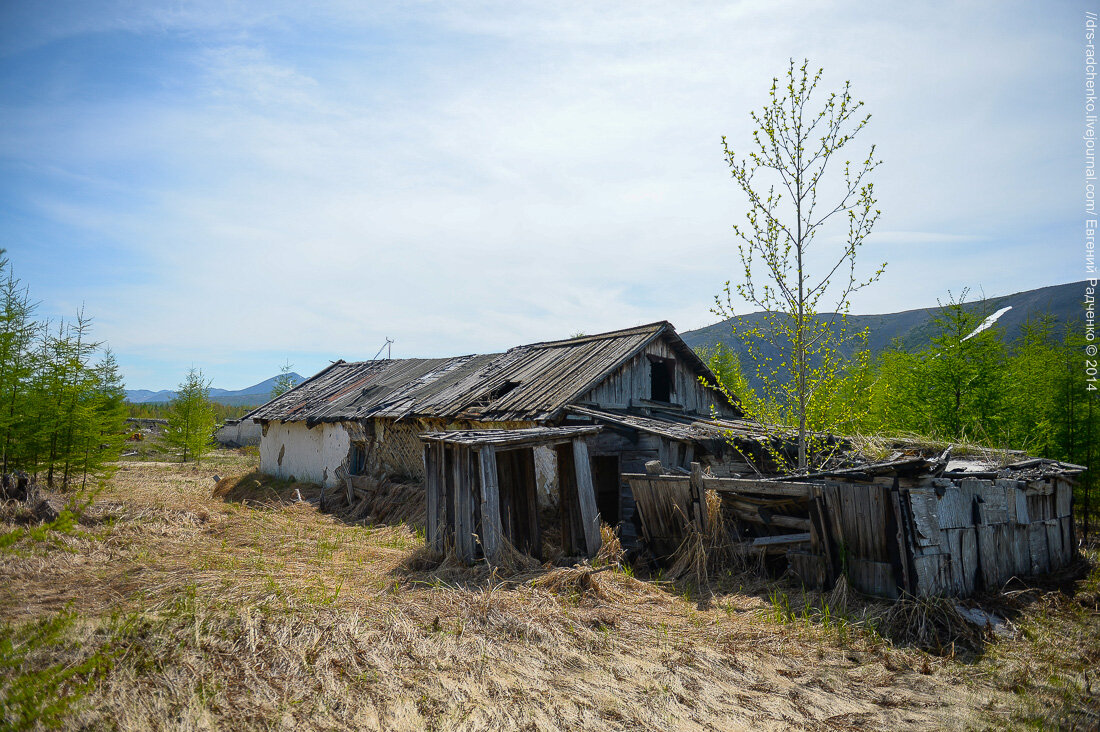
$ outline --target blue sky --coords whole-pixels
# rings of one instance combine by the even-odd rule
[[[1090,3],[863,3],[317,2],[0,2],[0,243],[48,317],[69,316],[83,304],[120,360],[129,388],[172,388],[194,364],[223,388],[241,388],[274,374],[285,360],[307,376],[334,359],[369,359],[390,336],[396,357],[455,355],[668,319],[682,331],[714,322],[709,303],[738,266],[731,226],[745,210],[723,160],[720,137],[744,149],[754,110],[791,56],[825,67],[825,90],[848,80],[873,117],[858,147],[874,142],[884,163],[874,177],[883,215],[861,261],[889,261],[885,277],[854,300],[854,312],[887,312],[927,305],[966,286],[993,295],[1081,279],[1083,15]]]

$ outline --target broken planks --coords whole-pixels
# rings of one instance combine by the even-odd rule
[[[426,542],[433,550],[442,553],[452,548],[459,560],[470,565],[481,556],[495,565],[507,544],[539,558],[542,552],[533,450],[541,442],[557,449],[559,468],[557,472],[563,519],[569,530],[563,532],[567,551],[591,557],[599,551],[601,543],[590,464],[584,439],[599,427],[526,430],[518,436],[505,430],[422,434],[427,505]]]

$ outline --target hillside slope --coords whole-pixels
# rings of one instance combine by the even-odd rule
[[[1082,318],[1085,281],[1052,286],[966,303],[966,309],[983,317],[1005,307],[1012,307],[997,320],[1007,341],[1011,342],[1019,336],[1021,326],[1029,319],[1044,314],[1050,314],[1058,325]],[[874,353],[878,353],[897,341],[904,350],[916,350],[929,344],[934,329],[933,322],[937,306],[886,314],[850,315],[848,319],[852,331],[867,328],[869,332],[868,347]],[[680,334],[691,348],[705,347],[712,348],[722,343],[736,351],[744,350],[743,342],[734,333],[745,332],[764,323],[764,313],[758,312],[731,318],[709,326]],[[821,319],[828,319],[831,314],[822,314]]]

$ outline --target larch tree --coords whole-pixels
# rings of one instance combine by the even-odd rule
[[[199,369],[191,368],[184,382],[179,385],[176,398],[170,402],[164,441],[170,446],[180,452],[182,461],[186,462],[190,458],[198,462],[211,446],[215,419],[214,405],[209,400],[210,384]]]
[[[97,481],[107,475],[121,450],[125,416],[123,382],[110,351],[91,337],[92,318],[81,310],[72,321],[40,322],[33,319],[35,305],[30,298],[29,288],[18,281],[4,250],[0,251],[0,471],[22,470],[44,478],[50,487],[86,486],[89,476]]]
[[[733,315],[734,294],[763,311],[762,325],[740,334],[756,367],[763,413],[754,415],[766,423],[797,425],[797,470],[807,471],[812,455],[827,442],[816,438],[832,426],[823,421],[837,418],[836,412],[821,405],[834,402],[833,395],[847,368],[848,356],[867,335],[849,332],[846,319],[852,294],[876,281],[885,269],[885,262],[866,275],[857,275],[856,256],[880,215],[869,176],[880,163],[873,147],[854,164],[848,156],[848,147],[869,122],[863,103],[852,98],[848,81],[839,92],[829,93],[817,108],[815,94],[823,71],[808,72],[808,61],[797,67],[791,60],[785,86],[774,78],[767,103],[760,112],[752,112],[753,143],[745,155],[738,154],[722,137],[724,154],[734,180],[748,201],[744,225],[734,225],[743,273],[736,286],[728,282],[715,300],[714,313],[727,319]]]
[[[994,323],[985,326],[988,307],[980,303],[977,311],[965,307],[967,289],[957,299],[949,294],[948,303],[942,303],[933,318],[934,333],[931,338],[931,348],[925,356],[921,372],[923,392],[921,401],[928,413],[928,434],[950,440],[996,441],[1004,411],[1005,348],[999,326]]]
[[[295,387],[296,383],[292,371],[292,365],[288,360],[280,370],[280,374],[276,377],[269,399],[274,399],[286,393]]]

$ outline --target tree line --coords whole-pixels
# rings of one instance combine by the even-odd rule
[[[37,475],[51,486],[84,485],[89,476],[101,473],[109,462],[116,460],[121,449],[126,415],[122,377],[110,348],[92,338],[92,319],[81,310],[72,320],[36,320],[37,303],[32,301],[29,288],[16,277],[4,250],[0,250],[0,455],[0,470],[5,473],[21,470]]]
[[[201,458],[211,446],[215,421],[243,415],[248,408],[219,406],[208,399],[210,386],[199,369],[192,368],[178,388],[178,398],[164,405],[133,405],[126,403],[123,380],[116,360],[108,346],[92,337],[92,318],[81,309],[72,320],[37,319],[38,304],[31,297],[30,288],[18,279],[4,249],[0,249],[0,454],[0,473],[23,471],[52,487],[85,486],[89,478],[103,476],[121,455],[128,434],[127,417],[150,417],[167,419],[164,444],[184,460]]]
[[[158,419],[168,419],[173,410],[172,402],[154,402],[126,403],[127,416],[131,418]],[[222,423],[231,419],[239,419],[259,405],[231,405],[211,400],[210,405],[216,423]]]

